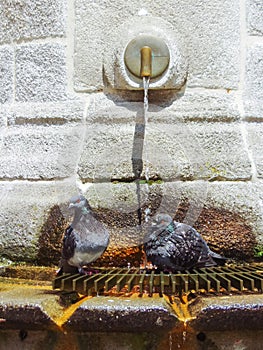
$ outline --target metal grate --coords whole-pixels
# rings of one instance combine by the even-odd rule
[[[161,272],[142,270],[138,268],[98,268],[96,273],[90,275],[86,275],[74,274],[76,275],[65,274],[56,278],[53,282],[53,289],[58,289],[69,292],[74,291],[85,295],[102,294],[114,290],[115,294],[122,291],[131,292],[135,289],[141,293],[146,292],[150,294],[157,292],[158,293],[174,295],[194,290],[196,292],[212,292],[216,293],[227,292],[243,292],[247,291],[261,293],[263,292],[263,266],[255,266],[234,266],[193,269],[190,271],[166,274]]]

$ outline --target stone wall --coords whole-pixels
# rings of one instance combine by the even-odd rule
[[[0,256],[15,260],[36,261],[43,229],[54,206],[58,204],[66,221],[70,218],[65,206],[68,198],[80,190],[85,194],[111,232],[111,247],[134,246],[141,242],[141,232],[138,228],[137,217],[138,200],[132,159],[142,157],[144,164],[142,180],[148,165],[151,182],[141,181],[141,204],[143,208],[150,206],[153,214],[159,211],[166,211],[193,225],[201,218],[206,224],[202,231],[211,242],[220,234],[224,243],[230,240],[236,242],[236,236],[256,237],[245,256],[253,253],[252,244],[263,244],[263,194],[263,82],[263,4],[261,0],[188,1],[180,0],[155,1],[145,0],[142,8],[139,0],[128,3],[120,0],[112,2],[108,1],[62,0],[18,0],[14,1],[2,0],[0,6],[0,187]],[[162,89],[149,92],[149,113],[145,133],[139,133],[142,126],[143,92],[114,88],[109,67],[115,67],[106,53],[114,51],[125,27],[148,16],[164,19],[178,33],[180,42],[186,51],[188,66],[186,82],[180,90]],[[216,219],[209,216],[211,209],[218,214],[218,228],[209,231],[209,223]],[[229,220],[223,218],[222,212],[230,213]],[[148,142],[141,155],[143,140]],[[234,249],[230,247],[226,253],[230,256]],[[113,220],[114,214],[119,221]]]

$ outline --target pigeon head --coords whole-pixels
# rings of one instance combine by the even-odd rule
[[[152,224],[151,222],[152,227],[157,227],[159,228],[168,226],[173,220],[171,216],[167,214],[165,214],[159,213],[161,214],[157,214],[153,219]]]
[[[77,210],[79,209],[83,210],[84,208],[89,209],[90,209],[90,207],[88,203],[86,198],[82,195],[77,195],[70,198],[69,203],[69,209],[73,209]]]
[[[152,239],[157,236],[167,228],[167,227],[173,220],[171,216],[167,214],[160,213],[153,217],[150,227],[148,228],[148,232],[145,236],[144,238],[144,242],[146,242]]]

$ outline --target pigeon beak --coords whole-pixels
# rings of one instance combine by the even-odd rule
[[[74,204],[72,203],[70,203],[68,207],[68,209],[70,209],[74,207]]]

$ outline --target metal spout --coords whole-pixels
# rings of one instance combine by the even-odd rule
[[[148,46],[143,46],[140,51],[141,57],[141,63],[140,76],[143,77],[150,77],[152,74],[152,49]]]

